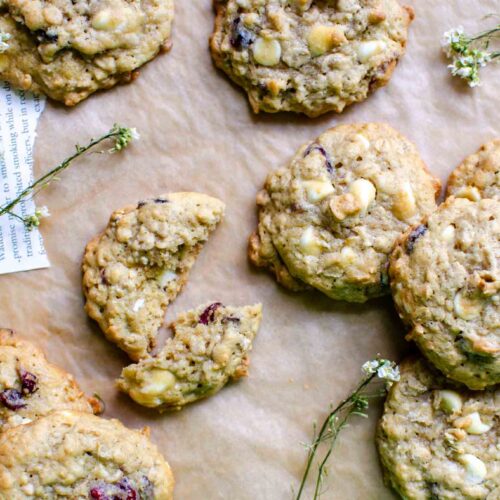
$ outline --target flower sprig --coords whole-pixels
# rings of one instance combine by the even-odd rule
[[[8,33],[6,33],[0,32],[0,53],[2,53],[4,52],[10,47],[8,43],[7,42],[11,39],[11,35]]]
[[[463,27],[454,28],[443,34],[442,45],[444,51],[448,58],[452,59],[452,64],[448,65],[452,75],[457,76],[465,80],[470,87],[475,87],[481,84],[480,75],[480,69],[496,59],[500,57],[500,51],[489,51],[489,46],[492,40],[500,35],[500,23],[491,29],[472,35],[465,33]]]
[[[353,392],[336,407],[332,409],[324,421],[318,433],[316,431],[316,426],[314,426],[314,435],[312,443],[308,447],[308,455],[304,473],[295,500],[301,499],[319,447],[323,444],[327,446],[323,457],[319,462],[314,491],[314,500],[320,498],[328,460],[332,453],[339,434],[348,424],[349,419],[354,416],[366,417],[370,399],[383,396],[389,387],[400,378],[399,369],[394,362],[384,359],[377,359],[363,363],[362,370],[364,375]],[[367,387],[376,379],[385,381],[385,387],[375,392],[369,392]]]
[[[76,159],[93,149],[100,144],[109,140],[113,141],[113,145],[107,152],[112,153],[121,151],[127,147],[133,140],[137,140],[140,136],[135,128],[131,128],[125,127],[115,124],[108,132],[96,139],[91,139],[85,146],[75,145],[76,151],[57,166],[25,188],[21,192],[14,200],[6,202],[4,205],[0,206],[0,216],[8,214],[22,221],[27,229],[32,229],[39,226],[42,219],[51,215],[47,207],[38,207],[33,214],[23,217],[17,214],[13,211],[17,205],[27,198],[35,196],[40,190],[46,187],[52,182],[58,179],[57,175],[69,167]]]

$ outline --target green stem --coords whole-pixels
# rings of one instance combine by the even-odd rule
[[[329,422],[333,418],[349,404],[352,404],[354,396],[358,395],[378,374],[374,373],[364,379],[350,396],[342,401],[336,408],[331,411],[323,423],[323,424],[317,437],[313,443],[308,455],[306,466],[298,492],[295,500],[300,500],[303,493],[308,476],[318,447],[322,441],[325,433],[327,430]],[[326,459],[330,455],[333,444],[332,445]],[[350,415],[350,411],[346,418],[347,419]],[[324,462],[326,465],[326,460]]]
[[[120,132],[117,128],[111,129],[111,131],[97,139],[92,139],[86,146],[82,147],[77,146],[76,151],[73,155],[66,159],[54,169],[45,174],[27,187],[13,200],[0,207],[0,216],[10,213],[11,214],[22,220],[24,220],[13,213],[12,209],[24,199],[37,190],[37,192],[47,186],[55,178],[57,174],[69,167],[73,161],[104,141],[119,136]]]
[[[497,32],[500,32],[500,25],[499,25],[494,28],[477,34],[472,37],[470,37],[470,41],[474,41],[478,40],[482,38],[488,37],[492,35]]]
[[[314,495],[313,500],[317,500],[319,498],[322,481],[326,464],[330,456],[333,451],[334,446],[338,436],[343,427],[346,425],[347,421],[352,414],[352,407],[340,423],[337,430],[333,431],[332,440],[329,448],[326,453],[324,458],[320,464],[318,469],[318,473]]]
[[[16,218],[24,223],[25,222],[23,218],[15,213],[10,211],[7,212],[7,213],[12,216]]]

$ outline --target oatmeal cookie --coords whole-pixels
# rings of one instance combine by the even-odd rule
[[[391,256],[389,272],[393,298],[401,318],[412,329],[408,337],[414,340],[428,359],[448,377],[465,384],[472,389],[480,389],[500,382],[500,201],[486,199],[476,202],[463,198],[450,197],[424,222],[407,231],[398,242]]]
[[[225,205],[219,200],[200,193],[175,193],[161,196],[114,212],[105,231],[87,245],[83,262],[83,287],[86,300],[85,308],[90,317],[97,321],[108,339],[114,342],[134,360],[145,357],[154,346],[157,332],[162,324],[167,306],[177,295],[183,286],[201,248],[222,218]]]
[[[0,498],[14,500],[33,498],[48,500],[59,499],[99,499],[172,500],[174,480],[169,466],[157,449],[148,439],[147,430],[140,432],[125,428],[119,421],[102,419],[93,415],[69,411],[58,411],[24,426],[12,428],[0,435]]]
[[[482,198],[490,198],[500,200],[500,139],[496,139],[485,144],[474,154],[467,157],[461,165],[454,170],[449,179],[447,189],[447,196],[464,197],[473,201],[477,201]]]
[[[156,356],[141,360],[138,364],[129,366],[124,369],[118,383],[119,388],[130,395],[136,402],[144,406],[162,409],[180,409],[187,404],[214,394],[224,387],[228,382],[247,375],[248,354],[252,347],[252,342],[258,330],[261,320],[262,308],[260,304],[243,307],[232,307],[216,302],[198,308],[179,315],[172,325],[174,337],[167,340],[166,347]]]
[[[436,209],[435,200],[440,188],[440,182],[430,175],[413,144],[387,125],[370,123],[344,125],[328,130],[312,142],[301,147],[289,165],[269,175],[263,191],[258,194],[259,220],[257,231],[250,237],[249,259],[258,266],[271,268],[280,283],[293,290],[303,289],[308,284],[334,299],[355,302],[362,302],[389,292],[387,270],[388,256],[400,234]]]
[[[89,413],[100,410],[97,401],[85,397],[72,376],[54,365],[48,362],[43,353],[32,344],[15,336],[13,330],[0,329],[0,431],[22,424],[28,423],[55,410],[71,410]]]
[[[304,113],[312,117],[330,111],[341,112],[347,105],[364,100],[372,90],[387,84],[398,61],[404,53],[410,24],[414,16],[412,8],[401,6],[397,0],[243,0],[215,0],[216,18],[210,45],[215,64],[235,82],[246,90],[253,112],[264,111],[268,112],[289,111]]]
[[[7,50],[0,55],[0,77],[18,88],[42,93],[69,106],[75,105],[99,89],[109,88],[120,82],[131,81],[135,70],[156,56],[160,50],[169,48],[174,8],[172,0],[3,0],[0,4],[0,32],[10,35]]]
[[[410,500],[498,500],[500,491],[500,421],[499,390],[494,388],[483,391],[471,391],[462,386],[447,379],[420,359],[408,359],[401,365],[401,380],[392,386],[386,401],[384,413],[380,422],[377,437],[378,449],[387,482],[404,498]]]

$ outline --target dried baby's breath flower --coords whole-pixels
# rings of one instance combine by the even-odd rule
[[[25,225],[28,229],[31,229],[39,226],[42,219],[50,216],[50,212],[46,206],[38,207],[33,214],[24,218],[23,220]]]
[[[370,398],[384,396],[387,389],[395,382],[399,381],[400,377],[399,368],[394,362],[384,359],[375,359],[364,363],[362,367],[363,377],[354,391],[335,408],[331,410],[322,425],[320,431],[316,434],[316,426],[314,426],[314,435],[312,443],[308,447],[308,456],[306,466],[298,492],[295,498],[300,500],[304,492],[305,486],[319,447],[322,444],[326,445],[326,451],[319,463],[314,492],[314,500],[318,499],[322,492],[323,481],[327,471],[326,466],[339,434],[342,429],[348,425],[348,420],[353,416],[366,417]],[[373,392],[367,392],[368,386],[378,378],[386,383],[384,389]]]
[[[393,361],[382,359],[365,362],[362,367],[362,371],[367,375],[375,374],[380,379],[385,381],[387,386],[389,387],[395,382],[399,381],[400,379],[399,367]]]
[[[7,33],[0,33],[0,53],[2,53],[6,51],[9,47],[9,45],[7,42],[11,39],[11,35]]]
[[[140,140],[140,135],[136,128],[132,128],[122,127],[116,124],[115,124],[112,130],[115,132],[115,143],[114,147],[109,151],[113,153],[120,151],[124,149],[129,145],[132,140]]]
[[[453,76],[457,76],[465,80],[470,87],[475,87],[481,84],[480,75],[480,69],[496,59],[500,56],[500,51],[487,51],[492,40],[498,37],[500,33],[500,24],[491,29],[474,35],[467,34],[461,26],[448,31],[443,35],[442,44],[443,49],[448,58],[452,59],[452,63],[447,66]]]
[[[13,211],[16,206],[24,200],[35,195],[53,181],[58,179],[57,175],[70,166],[74,160],[83,155],[103,142],[110,140],[114,141],[114,147],[107,151],[112,153],[121,151],[127,147],[132,141],[139,139],[139,134],[135,128],[131,128],[125,127],[115,124],[107,133],[96,139],[91,139],[87,145],[83,146],[76,145],[74,154],[67,158],[56,167],[24,189],[14,200],[6,202],[4,205],[0,206],[0,216],[8,214],[23,222],[27,229],[32,229],[39,226],[42,219],[50,215],[47,207],[41,207],[34,211],[35,213],[25,217],[22,217]]]

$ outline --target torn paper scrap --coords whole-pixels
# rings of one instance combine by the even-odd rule
[[[21,91],[15,91],[6,83],[0,83],[0,206],[12,200],[33,181],[33,149],[38,120],[45,106],[45,98]],[[30,231],[24,226],[23,222],[11,215],[2,215],[0,219],[0,274],[16,272],[46,267],[50,266],[40,232],[35,228]],[[30,199],[16,206],[13,210],[18,216],[25,217],[34,213],[36,204]]]

